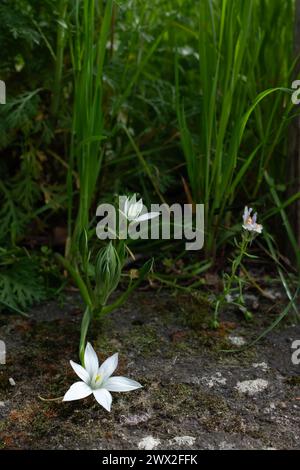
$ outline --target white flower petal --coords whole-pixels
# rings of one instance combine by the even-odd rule
[[[134,207],[133,206],[129,207],[129,208],[127,217],[129,221],[131,221],[135,219],[135,214]]]
[[[160,213],[158,212],[150,212],[141,215],[135,219],[135,222],[140,222],[148,220],[156,217],[160,215]]]
[[[97,355],[90,343],[87,343],[84,356],[84,366],[90,377],[92,377],[99,367],[99,363]]]
[[[93,391],[94,396],[98,403],[103,406],[106,410],[110,412],[111,409],[112,397],[108,390],[102,388]]]
[[[141,198],[136,204],[136,211],[137,215],[141,215],[140,214],[143,209],[143,202]]]
[[[118,353],[115,353],[114,355],[105,360],[102,364],[99,369],[99,374],[101,377],[102,381],[103,381],[110,377],[116,369],[118,364]]]
[[[91,388],[85,383],[83,382],[75,382],[66,393],[63,399],[63,401],[69,401],[78,400],[86,397],[90,395],[92,392]]]
[[[132,208],[135,206],[136,202],[136,194],[135,194],[130,198],[128,198],[127,207],[127,212],[125,212],[129,215],[132,211]]]
[[[111,377],[106,380],[103,385],[106,389],[112,392],[122,392],[131,391],[142,387],[142,385],[136,381],[130,379],[125,377],[119,376],[114,376],[116,377]]]
[[[135,204],[129,207],[128,216],[129,220],[135,220],[139,215],[142,209],[142,207],[140,208],[138,203]]]
[[[73,369],[80,379],[87,383],[90,379],[89,373],[80,365],[70,360],[70,363]]]
[[[248,221],[251,216],[252,208],[249,208],[248,210],[248,206],[245,206],[243,216],[243,221],[246,226]]]
[[[129,201],[128,196],[125,201],[124,208],[123,207],[124,213],[124,214],[127,218],[128,211],[128,207]]]

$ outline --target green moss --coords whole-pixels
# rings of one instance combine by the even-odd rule
[[[190,413],[195,411],[195,416],[204,410],[214,413],[220,413],[228,411],[228,407],[225,400],[211,392],[204,392],[199,386],[182,383],[165,383],[155,389],[154,393],[151,391],[154,388],[149,386],[152,396],[148,398],[153,401],[153,408],[162,410],[168,412],[174,413],[178,412],[179,416],[186,412]]]
[[[115,352],[115,337],[117,336],[118,332],[112,328],[112,320],[108,317],[105,318],[100,320],[101,319],[94,320],[91,327],[91,333],[94,337],[93,342],[97,351],[99,351],[100,355],[106,356],[110,355]]]
[[[134,347],[138,352],[144,355],[151,355],[157,353],[157,346],[159,346],[162,341],[157,332],[156,328],[152,325],[134,325],[130,330],[126,336],[125,335],[124,341],[126,348],[130,348]]]
[[[292,376],[288,377],[285,381],[287,383],[292,386],[296,386],[298,385],[299,387],[300,383],[300,376]]]
[[[138,324],[132,325],[128,328],[122,328],[122,331],[117,330],[109,317],[100,321],[94,321],[91,332],[94,336],[94,344],[100,355],[107,356],[113,353],[118,349],[124,353],[133,349],[144,355],[152,354],[155,349],[159,347],[164,340],[159,336],[156,325],[150,324]]]
[[[188,327],[196,331],[201,330],[210,324],[212,312],[209,303],[201,299],[198,299],[192,296],[182,298],[182,296],[178,298],[178,303],[180,315],[178,316],[178,320],[182,322],[183,325]]]
[[[0,421],[0,432],[3,432],[6,428],[6,420],[2,420],[4,421]]]

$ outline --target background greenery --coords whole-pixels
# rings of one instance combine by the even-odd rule
[[[23,311],[31,303],[61,289],[63,284],[53,257],[54,250],[63,253],[76,265],[81,234],[85,228],[95,246],[95,208],[99,202],[113,200],[115,194],[138,192],[148,204],[160,201],[206,203],[206,249],[194,255],[184,253],[180,243],[165,243],[160,246],[160,262],[156,268],[167,283],[165,273],[171,271],[171,278],[186,282],[209,269],[216,272],[224,267],[224,253],[232,250],[233,238],[239,229],[244,204],[254,204],[264,225],[266,240],[261,243],[260,251],[279,258],[289,244],[292,262],[300,269],[300,251],[286,209],[299,198],[299,193],[289,195],[289,187],[295,184],[286,177],[290,161],[288,127],[299,111],[291,102],[290,89],[294,74],[294,40],[295,2],[291,0],[126,0],[122,1],[102,0],[2,0],[0,7],[0,78],[7,83],[7,104],[0,107],[0,244],[0,296],[2,305]],[[137,247],[146,257],[157,252],[157,245],[149,243]],[[276,253],[270,251],[270,235],[279,241]],[[172,268],[181,261],[179,272]],[[284,257],[285,267],[292,268]]]

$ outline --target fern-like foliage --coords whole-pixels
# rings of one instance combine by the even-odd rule
[[[15,138],[15,132],[20,130],[25,137],[35,130],[36,124],[33,120],[38,112],[38,107],[40,100],[38,94],[40,90],[38,89],[33,91],[22,93],[14,98],[8,99],[8,103],[0,107],[0,150],[8,146]]]
[[[50,12],[55,11],[57,4],[57,0],[1,0],[0,7],[0,73],[9,74],[18,71],[18,62],[23,63],[22,67],[28,68],[32,71],[40,71],[48,58],[44,51],[47,46],[47,41],[52,41],[56,26],[51,19]]]
[[[40,166],[36,156],[36,152],[30,150],[21,156],[21,167],[19,172],[14,177],[9,179],[6,183],[0,180],[0,241],[6,244],[9,240],[14,245],[24,234],[24,230],[28,224],[35,216],[35,206],[41,195],[41,189],[38,182],[40,171]]]
[[[45,298],[46,294],[42,277],[41,277],[35,260],[22,250],[14,251],[9,251],[4,249],[0,249],[0,309],[10,309],[23,312],[27,310],[34,302],[39,302]]]

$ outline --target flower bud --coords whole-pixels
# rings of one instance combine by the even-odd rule
[[[121,273],[121,264],[120,259],[116,250],[110,241],[108,245],[100,250],[97,256],[95,268],[96,287],[95,290],[95,299],[97,303],[102,306],[106,304],[108,298],[111,294],[117,287],[120,279]]]

